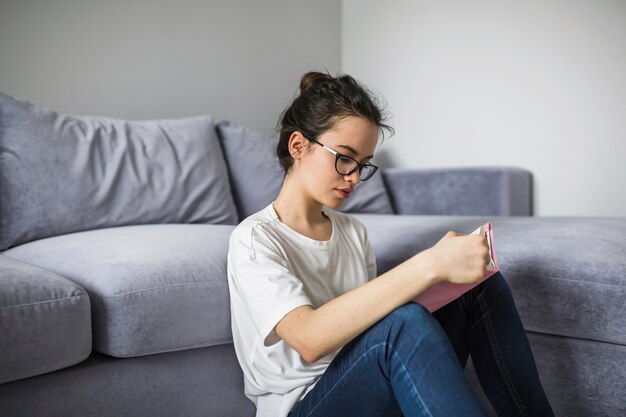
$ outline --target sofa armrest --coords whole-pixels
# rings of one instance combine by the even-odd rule
[[[474,167],[470,168],[410,169],[404,168],[388,168],[381,171],[396,214],[433,215],[484,215],[507,216],[532,216],[532,177],[530,172],[524,169],[508,167]]]

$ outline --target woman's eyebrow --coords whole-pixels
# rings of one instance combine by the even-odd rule
[[[354,156],[358,156],[358,152],[353,148],[349,146],[345,145],[336,145],[343,148],[347,150],[353,154]],[[372,154],[362,159],[369,159],[373,158],[374,155]]]

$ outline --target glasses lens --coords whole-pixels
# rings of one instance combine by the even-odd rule
[[[375,173],[377,169],[375,166],[370,165],[366,165],[361,168],[360,175],[360,177],[361,181],[365,181],[369,179]]]
[[[378,168],[373,165],[363,165],[359,166],[359,163],[355,160],[349,157],[345,156],[338,156],[336,163],[336,169],[339,174],[344,175],[349,175],[351,174],[359,167],[359,173],[360,179],[363,181],[368,180],[376,172]]]
[[[350,158],[341,156],[337,159],[336,164],[336,168],[338,172],[342,175],[347,175],[357,167],[358,163],[354,160]]]

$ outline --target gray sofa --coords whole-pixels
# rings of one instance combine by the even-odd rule
[[[232,348],[226,267],[228,236],[239,220],[267,205],[278,192],[282,176],[269,139],[237,125],[205,116],[174,120],[129,121],[62,114],[0,93],[0,416],[254,416],[254,406],[243,394],[242,374]],[[531,174],[522,169],[494,167],[427,170],[387,169],[359,187],[341,210],[351,213],[366,225],[381,273],[435,243],[448,229],[468,233],[486,221],[492,221],[499,264],[511,287],[534,352],[544,386],[558,416],[620,416],[626,414],[626,218],[531,217]],[[470,365],[466,372],[477,392],[481,392]]]

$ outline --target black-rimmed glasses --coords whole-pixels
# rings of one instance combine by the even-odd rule
[[[319,145],[336,157],[335,164],[336,171],[341,175],[350,175],[358,170],[360,179],[362,181],[366,181],[371,178],[378,169],[377,166],[369,163],[363,164],[348,156],[342,154],[323,144],[316,140],[310,140]]]

